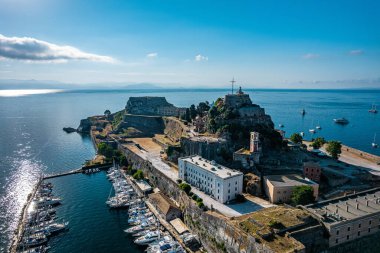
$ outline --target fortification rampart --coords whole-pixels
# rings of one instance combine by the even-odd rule
[[[119,145],[120,148],[126,156],[129,163],[131,164],[133,168],[142,170],[153,186],[159,188],[163,193],[172,198],[180,205],[184,215],[184,222],[190,227],[192,231],[198,235],[203,245],[208,252],[250,253],[262,252],[269,253],[273,251],[257,241],[252,237],[236,227],[226,219],[224,217],[201,210],[183,191],[179,190],[177,183],[173,181],[157,169],[148,161],[144,159],[127,147]]]

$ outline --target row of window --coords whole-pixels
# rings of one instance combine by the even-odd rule
[[[357,236],[360,236],[361,235],[361,231],[358,231],[357,234]],[[350,235],[347,235],[346,238],[346,240],[349,240],[350,239]],[[336,239],[335,242],[337,245],[339,243],[339,239]],[[368,233],[372,232],[371,231],[371,228],[368,228]],[[379,224],[379,228],[380,230],[380,226]]]
[[[339,235],[339,230],[336,230],[336,235]],[[373,224],[372,223],[372,220],[369,220],[369,225]],[[347,227],[347,231],[350,231],[351,227]],[[359,223],[358,226],[358,228],[361,228],[361,223]],[[379,220],[380,222],[380,219]]]

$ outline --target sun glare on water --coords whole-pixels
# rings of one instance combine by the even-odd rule
[[[32,95],[42,94],[55,93],[61,92],[64,90],[52,89],[27,89],[23,90],[0,90],[0,97],[14,97]]]

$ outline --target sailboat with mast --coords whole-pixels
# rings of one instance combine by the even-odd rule
[[[378,146],[378,144],[376,142],[376,134],[375,132],[373,143],[372,141],[372,146],[373,148],[377,148]]]
[[[372,106],[370,110],[368,111],[371,113],[377,113],[378,112],[375,104],[372,104]]]

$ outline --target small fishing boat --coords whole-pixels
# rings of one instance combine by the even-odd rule
[[[372,108],[368,111],[371,113],[377,113],[378,112],[376,106],[377,105],[372,104]]]
[[[279,127],[282,128],[285,126],[283,124],[279,124]]]

